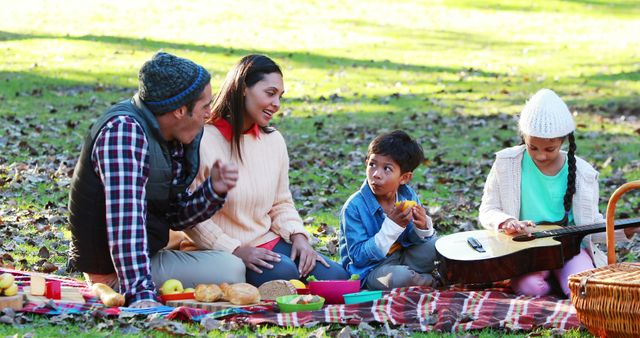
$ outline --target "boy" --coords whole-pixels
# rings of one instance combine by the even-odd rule
[[[429,274],[434,268],[436,238],[431,219],[420,203],[417,194],[406,184],[411,180],[413,171],[423,160],[424,156],[420,145],[404,132],[399,130],[376,137],[369,146],[366,161],[366,179],[359,190],[350,197],[342,208],[340,218],[340,250],[342,266],[352,274],[359,274],[363,287],[373,290],[379,290],[410,286],[435,286],[434,278]],[[417,202],[413,206],[408,201]]]

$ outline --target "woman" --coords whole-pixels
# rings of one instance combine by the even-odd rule
[[[311,274],[320,280],[333,279],[348,279],[348,274],[340,265],[315,252],[309,242],[310,234],[304,229],[302,221],[294,206],[289,188],[288,170],[289,160],[285,142],[280,133],[267,125],[273,116],[280,108],[280,101],[284,91],[282,72],[275,62],[263,55],[249,55],[244,57],[231,69],[213,103],[211,120],[205,127],[200,153],[201,157],[200,170],[195,185],[209,176],[213,164],[218,160],[237,162],[239,167],[239,177],[236,187],[228,193],[226,203],[215,216],[185,233],[198,248],[225,250],[242,259],[247,268],[247,282],[257,286],[274,279],[303,279]]]

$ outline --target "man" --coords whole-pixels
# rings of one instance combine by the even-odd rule
[[[167,244],[170,229],[183,230],[208,219],[223,205],[227,192],[236,185],[238,170],[236,164],[216,162],[209,179],[192,192],[188,188],[196,175],[199,165],[199,149],[204,123],[210,116],[212,97],[209,74],[202,66],[167,53],[159,52],[143,65],[139,72],[139,90],[136,95],[111,107],[93,125],[85,141],[72,179],[69,201],[71,240],[69,264],[71,268],[84,272],[89,283],[104,283],[123,293],[130,307],[146,307],[157,306],[156,285],[170,278],[180,279],[186,287],[201,283],[244,282],[245,269],[242,261],[231,254],[218,251],[185,252],[162,250]]]

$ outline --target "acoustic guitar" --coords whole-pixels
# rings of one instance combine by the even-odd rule
[[[603,232],[607,229],[604,222],[590,225],[564,227],[553,225],[536,226],[532,233],[514,236],[490,230],[481,230],[456,233],[439,238],[435,245],[438,258],[437,269],[446,285],[461,283],[470,284],[487,283],[507,279],[527,273],[536,271],[556,269],[562,267],[566,261],[580,252],[580,245],[584,236],[598,232]],[[616,230],[629,227],[640,226],[640,218],[631,218],[616,221],[614,226]]]

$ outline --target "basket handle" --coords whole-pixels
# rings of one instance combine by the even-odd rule
[[[624,184],[614,191],[608,203],[606,213],[606,232],[607,250],[608,264],[615,264],[616,262],[615,246],[614,223],[616,204],[622,195],[631,190],[640,189],[640,180],[629,182]]]

